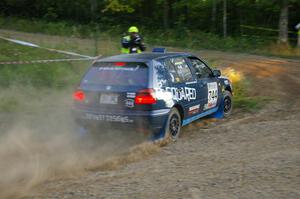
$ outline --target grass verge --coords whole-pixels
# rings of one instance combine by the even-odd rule
[[[160,30],[159,29],[154,31],[146,27],[140,27],[141,31],[145,38],[146,43],[150,45],[169,46],[186,48],[191,49],[206,49],[249,53],[290,58],[300,58],[300,49],[295,47],[278,45],[276,39],[262,36],[260,37],[230,37],[224,38],[214,34],[198,31],[194,31],[184,28],[180,29]],[[0,28],[35,33],[43,33],[51,35],[58,35],[71,37],[90,38],[90,39],[102,37],[104,35],[109,36],[111,40],[119,41],[121,36],[124,31],[120,26],[108,27],[104,24],[73,24],[61,21],[62,22],[48,22],[36,19],[32,20],[9,17],[4,18],[0,16]]]
[[[268,96],[250,96],[250,93],[251,83],[248,79],[244,78],[242,81],[234,82],[233,85],[234,91],[233,102],[234,108],[239,109],[243,111],[250,112],[256,111],[262,108],[271,101],[274,99]]]

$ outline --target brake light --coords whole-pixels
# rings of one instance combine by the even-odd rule
[[[117,66],[121,67],[126,65],[126,63],[124,62],[115,62],[114,65]]]
[[[80,102],[84,101],[85,97],[85,93],[84,92],[79,90],[80,91],[75,91],[73,94],[73,99],[76,101],[80,101]]]
[[[157,101],[155,94],[155,93],[154,89],[142,89],[144,90],[140,90],[137,94],[135,98],[135,104],[155,104]]]

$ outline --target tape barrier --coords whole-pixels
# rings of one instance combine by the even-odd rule
[[[29,64],[34,64],[36,63],[43,64],[57,62],[65,62],[80,61],[84,61],[93,60],[96,58],[91,57],[89,58],[78,58],[62,59],[58,59],[44,60],[40,60],[24,61],[8,61],[0,62],[0,65],[12,65]]]
[[[67,51],[54,49],[50,48],[42,47],[36,44],[20,40],[13,39],[0,36],[0,40],[1,39],[12,42],[17,44],[26,46],[31,47],[43,49],[54,52],[58,52],[58,53],[70,55],[75,56],[87,58],[95,58],[90,56],[89,56]]]
[[[240,25],[240,27],[249,29],[258,30],[273,32],[279,32],[279,29],[274,29],[262,27],[258,27],[247,25]],[[296,34],[298,32],[292,31],[288,31],[288,33],[292,33]]]

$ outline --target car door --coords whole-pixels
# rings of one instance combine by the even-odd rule
[[[221,86],[220,82],[218,78],[213,76],[212,70],[202,61],[199,58],[195,57],[188,57],[190,63],[194,72],[195,72],[197,81],[199,88],[201,98],[200,100],[201,108],[201,112],[205,112],[209,110],[216,109],[217,109],[218,106],[220,102]]]
[[[177,103],[184,107],[184,112],[185,118],[191,117],[199,112],[200,108],[200,97],[197,91],[197,81],[190,68],[185,57],[177,56],[178,57],[167,58],[165,61],[165,65],[169,71],[171,82],[171,86],[167,88],[172,93],[173,99]]]

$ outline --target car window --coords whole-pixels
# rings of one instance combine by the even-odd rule
[[[193,79],[193,77],[190,69],[186,61],[183,57],[177,57],[173,58],[168,58],[164,60],[164,64],[168,71],[171,77],[171,81],[174,83],[192,81]]]
[[[181,80],[176,69],[174,64],[172,63],[170,59],[166,59],[164,62],[164,64],[168,71],[170,75],[171,79],[172,82],[175,83],[180,82]]]
[[[148,82],[148,67],[143,63],[135,63],[115,62],[117,63],[109,62],[96,62],[85,75],[82,81],[82,84],[90,84],[109,85],[132,86],[136,86],[140,85],[142,86],[146,86]]]
[[[206,64],[201,61],[198,59],[194,58],[190,58],[191,62],[197,76],[197,78],[205,78],[210,77],[212,72],[211,71],[206,65]]]
[[[181,80],[182,81],[186,82],[187,81],[191,81],[193,79],[191,71],[189,67],[184,58],[180,57],[175,57],[177,58],[172,58],[170,59],[172,64],[174,65]]]

